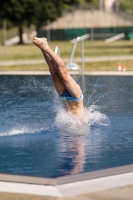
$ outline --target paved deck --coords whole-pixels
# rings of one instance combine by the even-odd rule
[[[127,165],[129,166],[124,166],[113,168],[101,170],[80,174],[62,177],[59,177],[55,179],[49,179],[33,177],[22,176],[8,175],[1,174],[0,179],[0,200],[13,200],[22,199],[33,200],[31,199],[39,200],[43,199],[50,200],[58,200],[62,198],[64,200],[75,200],[79,199],[84,200],[88,199],[89,200],[133,200],[133,165]]]
[[[0,200],[132,200],[133,198],[133,185],[127,185],[129,186],[119,187],[102,191],[98,192],[88,193],[81,195],[66,197],[63,198],[55,197],[40,196],[32,195],[17,194],[9,193],[3,193],[5,192],[0,193]]]

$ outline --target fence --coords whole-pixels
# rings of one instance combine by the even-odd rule
[[[50,32],[50,40],[53,41],[66,40],[70,40],[77,37],[88,33],[89,35],[90,33],[90,38],[99,39],[105,39],[112,36],[122,33],[124,33],[126,39],[133,39],[133,27],[111,27],[107,28],[77,28],[59,29],[51,29]],[[40,37],[47,37],[47,30],[38,30],[37,32],[37,36]]]

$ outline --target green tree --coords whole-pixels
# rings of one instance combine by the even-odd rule
[[[82,3],[95,1],[97,0],[45,0],[18,0],[0,0],[0,18],[3,22],[5,20],[9,22],[10,26],[14,26],[18,27],[19,37],[20,37],[19,44],[23,44],[23,37],[22,39],[23,28],[27,26],[28,27],[34,24],[38,28],[42,26],[42,25],[46,25],[48,19],[52,22],[62,15],[62,12],[67,8],[73,5],[83,4]]]
[[[86,3],[97,3],[98,5],[99,1],[100,0],[85,0]]]
[[[127,13],[128,14],[133,15],[133,0],[119,0],[119,9],[122,11]]]

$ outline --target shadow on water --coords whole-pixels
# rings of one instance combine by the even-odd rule
[[[67,116],[62,107],[61,101],[55,91],[50,76],[0,76],[0,96],[1,94],[0,105],[1,112],[0,121],[0,172],[5,173],[52,177],[78,173],[90,171],[133,163],[132,154],[133,156],[133,132],[132,134],[133,126],[133,91],[132,93],[133,82],[131,77],[84,76],[85,86],[86,87],[82,88],[85,96],[84,100],[86,111],[87,125],[81,124],[79,120],[75,118]],[[80,83],[82,82],[82,77],[78,76],[74,76],[75,80]]]

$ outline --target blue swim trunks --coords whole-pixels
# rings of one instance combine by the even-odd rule
[[[66,90],[64,92],[60,97],[63,101],[64,100],[76,102],[81,101],[79,100],[83,99],[83,93],[80,94],[82,95],[78,98],[76,98],[72,97],[70,93]]]

